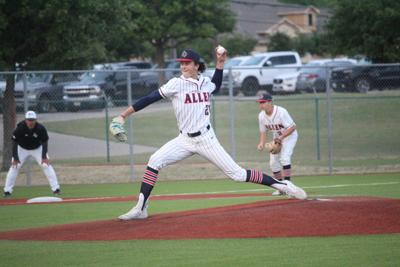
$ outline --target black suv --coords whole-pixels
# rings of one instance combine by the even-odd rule
[[[35,73],[26,75],[26,91],[24,94],[24,81],[22,75],[16,75],[14,91],[14,95],[17,109],[23,109],[25,104],[25,98],[29,109],[32,109],[42,113],[49,112],[53,110],[58,111],[64,110],[63,93],[63,86],[68,83],[77,79],[77,75],[73,73]],[[0,90],[4,91],[5,83]]]
[[[103,108],[107,102],[108,103],[115,105],[127,104],[127,72],[130,71],[131,75],[131,90],[133,99],[144,95],[158,88],[158,80],[156,76],[142,75],[136,68],[130,67],[129,69],[110,70],[94,70],[82,74],[78,82],[68,84],[64,86],[63,97],[68,110],[75,111],[83,107]]]
[[[332,88],[336,91],[354,91],[364,93],[368,92],[370,90],[375,89],[396,88],[400,87],[400,64],[387,64],[383,65],[362,65],[350,67],[334,69],[331,74],[331,84]]]

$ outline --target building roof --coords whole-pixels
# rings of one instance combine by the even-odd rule
[[[297,12],[303,12],[308,8],[315,8],[302,5],[290,4],[286,4],[279,2],[276,0],[231,0],[231,9],[236,15],[236,23],[234,32],[257,39],[260,37],[256,33],[265,32],[269,28],[279,22],[282,18],[279,14],[283,14]],[[318,15],[318,21],[319,25],[323,25],[329,17],[328,9],[318,8],[320,12]],[[319,31],[321,29],[318,25]]]

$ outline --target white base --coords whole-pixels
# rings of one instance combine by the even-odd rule
[[[27,200],[27,203],[46,203],[59,202],[63,201],[63,199],[58,197],[54,197],[44,196],[45,197],[40,197],[32,198]]]

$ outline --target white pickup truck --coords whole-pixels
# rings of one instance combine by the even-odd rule
[[[250,58],[240,65],[231,68],[232,70],[233,87],[235,96],[239,91],[248,96],[254,95],[261,89],[266,89],[271,91],[273,82],[273,78],[280,74],[287,73],[296,72],[302,65],[300,57],[297,52],[287,51],[283,51],[279,52],[269,52],[257,54]],[[223,80],[223,87],[228,87],[229,75],[226,73]]]

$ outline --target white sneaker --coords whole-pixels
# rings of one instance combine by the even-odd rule
[[[281,191],[277,190],[273,192],[272,195],[273,196],[277,196],[284,195]]]
[[[279,182],[282,184],[276,183],[270,186],[282,192],[288,196],[303,200],[307,198],[307,195],[305,191],[299,187],[298,187],[288,180],[286,180]]]
[[[144,206],[143,205],[144,198],[143,194],[140,194],[139,197],[138,202],[135,207],[134,206],[131,210],[124,214],[119,216],[118,219],[123,220],[127,220],[140,219],[144,219],[148,217],[148,211],[147,213],[148,204],[148,200],[146,203],[143,209],[140,208]]]

